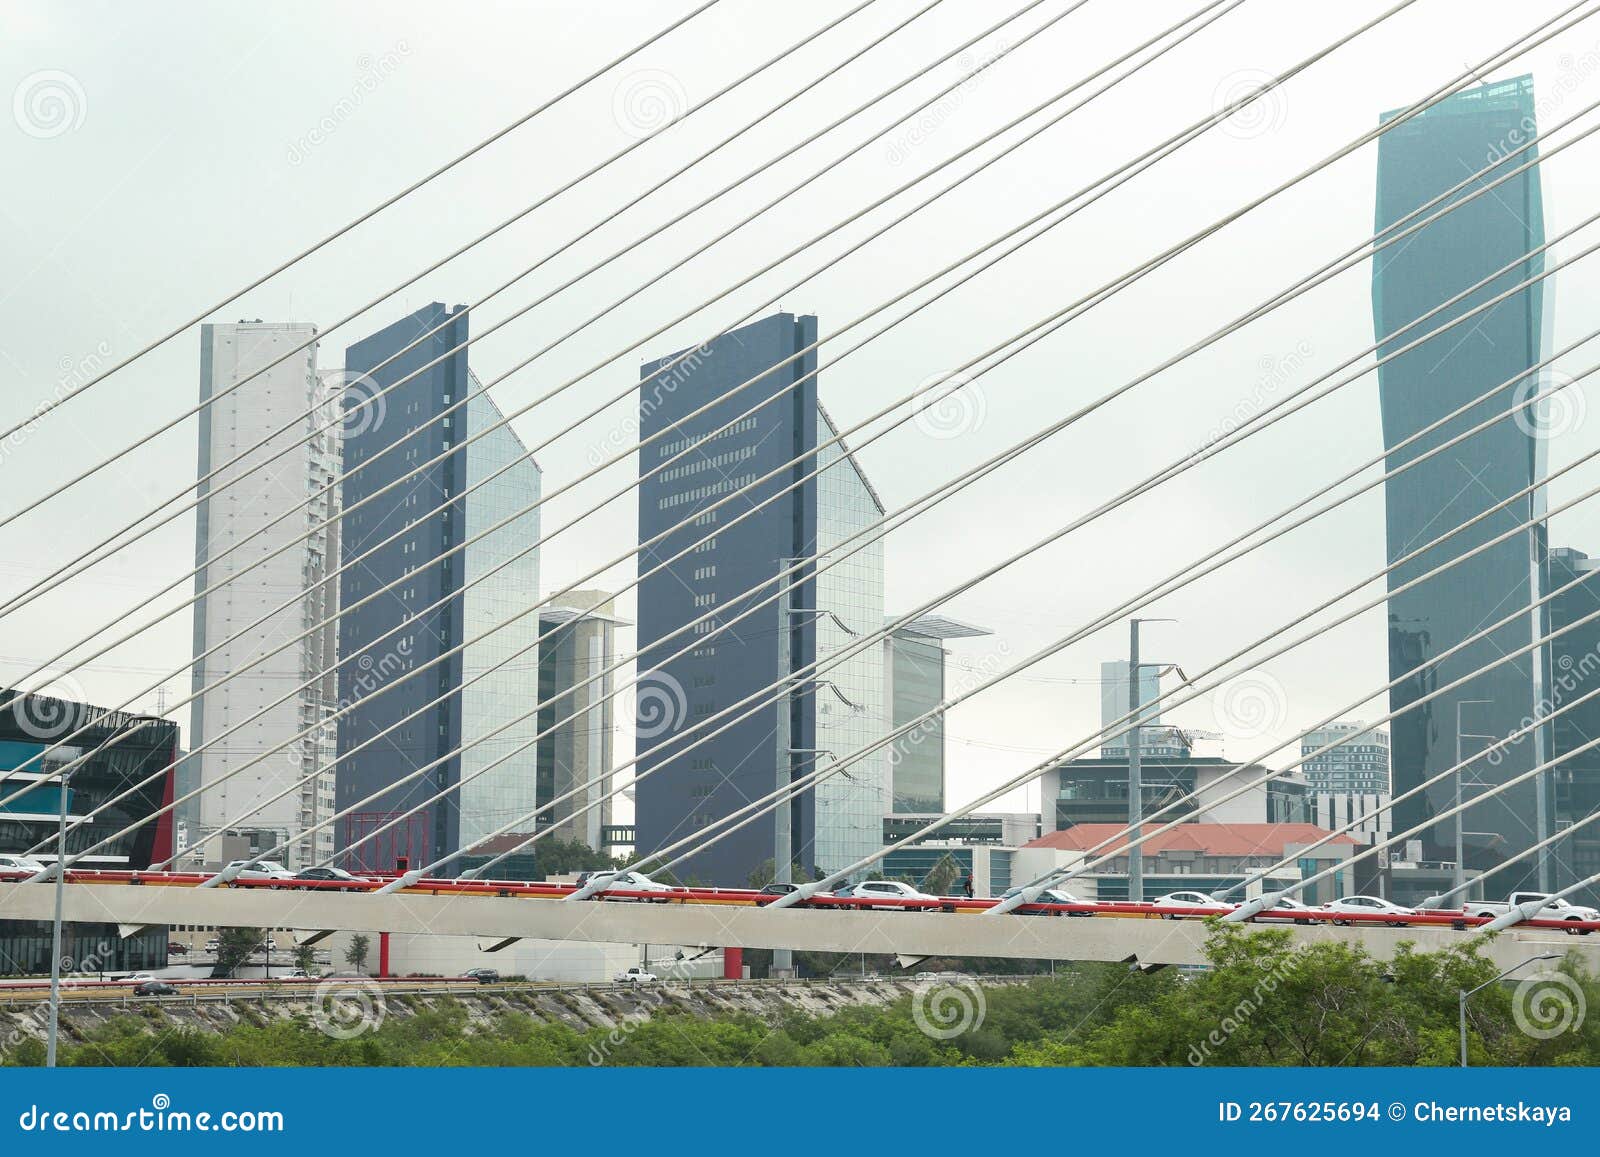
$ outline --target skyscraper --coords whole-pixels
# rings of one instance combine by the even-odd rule
[[[357,847],[349,863],[369,869],[391,868],[400,856],[414,866],[471,845],[535,807],[535,719],[512,722],[531,712],[537,696],[537,647],[490,674],[495,663],[536,644],[538,571],[539,512],[515,515],[540,497],[540,470],[509,426],[483,434],[503,416],[467,366],[468,317],[464,310],[434,303],[348,348],[346,355],[346,469],[344,559],[351,566],[342,577],[341,699],[355,708],[339,721],[338,803],[341,810],[382,792],[340,827],[341,849],[446,788],[461,787],[386,833]],[[390,386],[396,387],[363,411],[348,408]],[[417,779],[389,790],[404,774],[437,763]],[[357,608],[356,603],[401,578],[402,584]],[[398,723],[398,729],[359,752],[356,747]],[[441,656],[448,656],[402,684],[397,680]],[[436,456],[442,459],[403,483],[397,481]],[[443,329],[402,354],[409,344],[443,322]],[[446,697],[413,719],[402,721],[440,696]],[[441,416],[465,396],[467,406]]]
[[[1564,631],[1551,643],[1552,665],[1548,702],[1550,711],[1563,711],[1551,721],[1552,754],[1563,761],[1552,770],[1552,808],[1556,831],[1566,829],[1600,810],[1600,747],[1578,752],[1579,748],[1600,736],[1600,698],[1577,702],[1600,687],[1600,617],[1574,627],[1579,621],[1600,611],[1600,563],[1579,551],[1561,547],[1550,551],[1550,590],[1556,593],[1549,604],[1550,631]],[[1600,873],[1600,825],[1591,823],[1555,845],[1551,859],[1555,886],[1561,888]],[[1587,897],[1574,897],[1592,904],[1600,895],[1600,889],[1589,889]]]
[[[676,734],[882,626],[883,582],[881,544],[868,545],[817,576],[814,563],[844,539],[881,519],[884,507],[847,450],[839,443],[786,470],[787,464],[835,435],[835,428],[818,402],[815,353],[799,354],[816,340],[816,318],[777,314],[730,333],[673,364],[678,354],[642,368],[640,435],[668,434],[642,451],[648,466],[693,447],[693,455],[640,485],[640,570],[638,643],[640,654],[635,728],[639,763],[635,796],[639,851],[650,851],[706,828],[717,819],[884,734],[883,648],[869,646],[817,679],[801,678],[779,704],[761,708],[685,755]],[[789,809],[791,860],[810,870],[833,871],[881,846],[881,817],[889,811],[888,763],[881,750],[800,795]],[[720,884],[737,884],[776,853],[777,827],[770,813],[692,857],[677,874]],[[677,659],[674,652],[774,594],[779,598]],[[782,471],[716,512],[703,509],[775,470]],[[686,639],[665,637],[711,610],[718,616]],[[768,370],[775,371],[692,419],[691,412]],[[692,552],[653,575],[650,570],[691,545]],[[787,581],[777,577],[797,559],[806,564]],[[778,496],[736,526],[732,521]]]
[[[537,801],[540,808],[572,792],[572,798],[556,804],[539,818],[538,829],[557,827],[556,837],[600,849],[606,845],[605,830],[612,823],[612,801],[604,798],[612,785],[608,774],[613,765],[613,677],[605,671],[616,659],[615,630],[622,623],[613,616],[613,595],[600,590],[575,590],[551,600],[540,610],[541,636],[539,667],[539,733]]]
[[[193,665],[190,750],[178,781],[208,789],[198,798],[201,833],[188,833],[191,841],[242,822],[286,841],[333,812],[332,772],[333,728],[325,723],[337,701],[337,681],[329,675],[275,706],[269,706],[335,663],[337,635],[332,623],[273,655],[273,650],[337,613],[337,583],[316,584],[337,564],[339,535],[337,522],[300,537],[338,512],[338,488],[299,507],[334,480],[341,462],[337,428],[317,432],[332,416],[321,404],[314,325],[264,321],[202,326],[200,388],[199,441],[198,477],[217,476],[199,484],[196,529],[196,596],[193,639],[195,655],[218,649]],[[325,832],[288,853],[291,864],[311,863],[332,853],[332,835]],[[287,430],[233,462],[264,435],[287,425]],[[287,741],[293,745],[265,759],[257,757]],[[252,627],[266,612],[287,602],[287,607]],[[227,682],[202,694],[201,689],[228,676]]]
[[[894,632],[885,641],[886,706],[891,728],[898,729],[922,718],[946,698],[946,640],[984,636],[991,632],[936,614],[922,615]],[[946,775],[944,719],[942,713],[913,726],[889,745],[892,813],[942,815],[946,809]]]
[[[1389,750],[1389,734],[1382,729],[1368,728],[1359,722],[1336,722],[1303,734],[1301,741],[1301,753],[1305,760],[1300,771],[1317,794],[1386,793],[1390,792]],[[1332,743],[1340,745],[1320,754],[1313,754]]]
[[[1530,644],[1541,632],[1542,614],[1528,608],[1541,592],[1546,548],[1542,525],[1527,529],[1405,592],[1396,588],[1541,514],[1537,492],[1523,496],[1389,574],[1389,631],[1392,710],[1404,712],[1391,724],[1394,791],[1403,793],[1488,742],[1471,736],[1503,736],[1523,725],[1541,698],[1546,659],[1538,651],[1511,659],[1426,704],[1407,710],[1418,698]],[[1543,269],[1540,257],[1522,258],[1545,240],[1538,168],[1533,168],[1443,217],[1376,256],[1372,289],[1375,329],[1385,356]],[[1541,358],[1547,294],[1536,285],[1379,367],[1384,444],[1390,448],[1499,383],[1510,383],[1460,417],[1388,457],[1391,470],[1527,397],[1529,368]],[[1381,231],[1526,139],[1535,129],[1532,77],[1524,76],[1462,92],[1387,132],[1380,140],[1375,225]],[[1385,485],[1387,552],[1391,562],[1542,480],[1544,446],[1531,419],[1506,417],[1466,442],[1408,470]],[[1485,868],[1534,843],[1549,823],[1548,795],[1529,784],[1478,804],[1466,812],[1467,863]],[[1454,801],[1454,784],[1448,779],[1396,808],[1396,831],[1428,820]],[[1474,765],[1484,782],[1500,783],[1544,760],[1543,734],[1513,749],[1497,767]],[[1431,826],[1423,841],[1429,859],[1454,859],[1454,821]],[[1512,270],[1410,331],[1395,331],[1511,262]],[[1514,620],[1446,659],[1441,653],[1520,607]],[[1505,161],[1479,182],[1493,179],[1534,156],[1532,150]]]

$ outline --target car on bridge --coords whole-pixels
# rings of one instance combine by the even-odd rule
[[[134,994],[140,996],[168,996],[177,994],[178,990],[176,986],[169,982],[152,978],[136,985],[134,989]]]
[[[1299,925],[1310,925],[1319,917],[1326,918],[1326,910],[1310,906],[1289,896],[1284,895],[1278,897],[1275,902],[1253,918],[1254,921],[1266,923],[1293,923]]]
[[[485,967],[477,967],[465,971],[462,977],[474,979],[481,984],[488,984],[499,983],[500,975],[496,969]]]
[[[1062,889],[1047,888],[1042,890],[1034,902],[1035,905],[1080,905],[1088,902]],[[1092,917],[1093,912],[1088,910],[1068,911],[1036,907],[1024,903],[1012,911],[1019,915],[1054,916]],[[1008,900],[1024,891],[1024,887],[1014,887],[1003,893],[1000,899]]]
[[[628,985],[642,985],[659,983],[659,976],[639,966],[634,966],[616,977],[616,983]]]
[[[1175,910],[1161,913],[1163,919],[1203,918],[1222,914],[1236,906],[1200,891],[1177,891],[1157,898],[1150,902],[1155,907]]]
[[[655,881],[643,873],[630,870],[601,870],[582,873],[578,878],[578,886],[582,888],[592,883],[603,883],[607,891],[596,892],[589,898],[599,900],[663,903],[669,902],[669,897],[612,896],[608,894],[611,889],[635,892],[672,893],[680,890],[670,885]]]
[[[293,881],[296,875],[279,862],[267,860],[254,861],[236,860],[226,864],[225,871],[238,868],[234,880],[265,882]]]
[[[836,893],[840,897],[867,900],[880,899],[892,902],[880,904],[860,904],[859,908],[911,911],[927,910],[929,906],[940,905],[939,897],[919,890],[902,881],[890,880],[868,880]]]
[[[1511,893],[1505,902],[1476,901],[1463,905],[1463,913],[1490,920],[1522,905],[1543,902],[1533,918],[1537,919],[1581,923],[1600,921],[1600,911],[1592,907],[1574,905],[1562,898],[1557,898],[1542,892],[1518,891]],[[1574,927],[1565,930],[1574,935],[1587,935],[1593,929]]]
[[[310,867],[295,873],[294,879],[327,886],[314,889],[322,891],[342,891],[365,890],[377,881],[370,878],[355,875],[345,870],[334,867]]]
[[[1353,895],[1334,900],[1324,906],[1323,912],[1329,915],[1335,925],[1349,926],[1355,923],[1379,922],[1395,926],[1407,925],[1409,917],[1417,915],[1414,909],[1399,905],[1382,897],[1367,895]],[[1347,918],[1352,915],[1365,916],[1373,919],[1357,921]]]
[[[45,870],[45,865],[38,861],[25,856],[14,854],[0,854],[0,880],[23,880]]]

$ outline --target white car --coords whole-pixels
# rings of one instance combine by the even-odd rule
[[[1323,914],[1324,910],[1307,905],[1300,901],[1288,896],[1280,896],[1273,904],[1254,917],[1255,921],[1270,923],[1291,923],[1302,925],[1311,924],[1316,917]]]
[[[604,883],[607,890],[594,893],[590,898],[626,901],[666,903],[668,899],[664,896],[659,899],[628,896],[609,896],[609,891],[615,889],[637,892],[650,892],[671,893],[677,891],[673,886],[653,880],[645,874],[635,871],[615,871],[608,870],[584,874],[579,881],[580,886],[598,882]]]
[[[901,881],[889,880],[868,880],[837,894],[858,899],[879,899],[938,903],[939,898],[915,888]],[[874,909],[881,908],[906,911],[919,911],[919,907],[906,904],[862,904],[857,907]]]
[[[659,977],[639,966],[634,966],[616,977],[616,983],[633,985],[654,984],[659,982]]]
[[[0,854],[0,875],[9,875],[13,873],[36,873],[44,870],[45,865],[28,857],[14,854]]]
[[[204,952],[214,954],[220,949],[220,940],[213,938],[207,941],[204,948]]]
[[[136,972],[121,978],[120,983],[127,984],[141,984],[155,981],[157,979],[153,975],[147,972]]]
[[[267,860],[258,861],[252,866],[250,860],[236,860],[227,864],[225,870],[240,869],[234,878],[239,880],[268,881],[295,880],[296,875],[278,862]]]
[[[1183,913],[1192,912],[1199,917],[1214,915],[1232,908],[1232,904],[1200,891],[1177,891],[1157,898],[1149,903],[1157,907],[1183,910],[1174,912],[1165,912],[1161,914],[1163,919],[1190,918]]]
[[[1385,917],[1382,921],[1363,920],[1359,923],[1382,922],[1398,926],[1408,923],[1405,918],[1417,915],[1413,909],[1401,906],[1381,897],[1366,895],[1352,895],[1332,901],[1324,906],[1324,911],[1332,915],[1334,925],[1348,926],[1356,922],[1349,919],[1340,919],[1338,914],[1364,915],[1370,917]]]

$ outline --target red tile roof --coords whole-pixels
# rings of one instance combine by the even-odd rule
[[[1140,848],[1146,855],[1157,855],[1166,851],[1188,851],[1218,857],[1283,856],[1286,846],[1309,844],[1329,834],[1327,830],[1310,823],[1184,823],[1145,842]],[[1121,832],[1124,826],[1112,823],[1085,823],[1041,836],[1024,846],[1030,848],[1051,848],[1070,851],[1086,851]],[[1119,840],[1112,846],[1101,850],[1101,854],[1124,850],[1127,841]],[[1349,835],[1339,835],[1329,842],[1333,844],[1356,844]],[[1144,826],[1144,833],[1153,832],[1162,825],[1152,823]]]

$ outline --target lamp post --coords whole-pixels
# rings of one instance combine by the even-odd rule
[[[1470,997],[1480,991],[1505,979],[1528,964],[1538,961],[1560,959],[1560,954],[1548,953],[1527,958],[1491,979],[1469,990],[1458,990],[1458,1009],[1460,1052],[1460,1067],[1468,1067],[1467,1032],[1467,1005]]]

